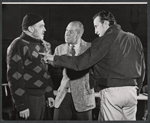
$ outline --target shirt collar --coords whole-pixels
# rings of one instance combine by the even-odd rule
[[[79,39],[77,44],[74,45],[75,50],[78,49],[79,49],[80,45],[82,39]],[[69,44],[70,47],[72,47],[72,44]]]

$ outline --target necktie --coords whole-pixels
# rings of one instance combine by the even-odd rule
[[[75,56],[76,51],[75,50],[75,46],[73,45],[72,44],[71,51],[72,56]]]

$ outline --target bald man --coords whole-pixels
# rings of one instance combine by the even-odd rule
[[[92,109],[95,108],[95,101],[93,85],[92,86],[89,82],[89,69],[83,71],[77,72],[76,71],[64,68],[63,73],[63,77],[59,88],[58,89],[58,93],[55,100],[54,120],[92,120]],[[86,42],[81,38],[83,34],[84,30],[83,24],[81,22],[77,21],[73,21],[68,24],[68,25],[65,32],[65,42],[67,42],[56,47],[54,55],[62,55],[66,54],[70,56],[76,56],[81,54],[87,50],[91,45],[91,43]]]

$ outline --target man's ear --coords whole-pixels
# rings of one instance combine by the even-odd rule
[[[109,24],[110,22],[106,20],[105,20],[103,24],[106,29],[109,28]]]
[[[77,37],[78,39],[81,38],[81,34],[78,34]]]
[[[28,27],[29,32],[33,33],[34,32],[34,28],[31,26]]]
[[[78,39],[82,37],[83,33],[83,32],[80,31],[80,34],[79,32],[77,36],[78,38]]]
[[[104,19],[104,24],[105,26],[109,26],[109,21],[105,20]]]

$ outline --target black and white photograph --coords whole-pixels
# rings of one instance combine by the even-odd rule
[[[2,25],[1,32],[2,38],[1,55],[1,64],[2,68],[1,81],[1,92],[2,117],[1,121],[91,121],[148,121],[148,35],[148,2],[2,2],[2,10],[1,14]]]

